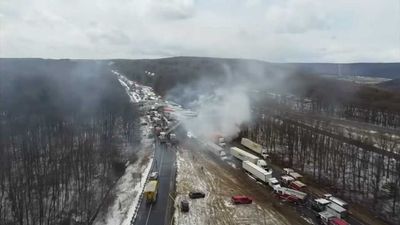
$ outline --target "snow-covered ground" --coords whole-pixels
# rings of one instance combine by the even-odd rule
[[[152,163],[152,159],[147,159],[147,161],[144,160],[134,164],[129,165],[126,169],[125,173],[118,182],[115,189],[114,193],[115,197],[113,204],[109,207],[108,212],[104,218],[100,219],[96,219],[95,224],[102,225],[100,224],[115,225],[129,225],[132,219],[136,212],[136,207],[138,206],[141,194],[143,190],[148,174],[151,168]]]
[[[125,89],[130,99],[133,103],[137,103],[142,101],[151,100],[156,100],[160,97],[156,95],[151,87],[143,85],[141,85],[135,82],[130,80],[125,76],[119,72],[115,70],[110,71],[117,76],[120,83]]]
[[[151,133],[151,128],[146,121],[146,117],[140,117],[140,124],[147,124],[140,127],[141,133],[141,142],[139,150],[136,151],[138,158],[135,162],[128,164],[125,170],[125,173],[118,181],[111,192],[112,197],[112,201],[108,206],[108,208],[101,211],[93,223],[96,225],[129,225],[136,215],[138,206],[140,205],[143,190],[147,180],[148,175],[151,169],[153,160],[154,148],[153,139],[149,138],[149,134]],[[118,76],[118,80],[125,89],[132,102],[135,103],[154,98],[156,96],[150,87],[140,85],[128,79],[117,71],[111,71]],[[126,150],[124,151],[134,150],[132,148]]]
[[[129,225],[132,219],[136,214],[136,208],[140,205],[141,195],[149,173],[151,169],[153,160],[154,147],[152,143],[152,140],[147,138],[148,134],[150,131],[147,125],[140,128],[142,133],[141,147],[137,152],[138,159],[134,162],[128,165],[125,170],[125,174],[120,178],[111,192],[114,197],[111,204],[101,213],[97,217],[94,222],[95,225]]]
[[[273,204],[266,199],[258,196],[253,196],[255,200],[253,204],[245,205],[233,205],[230,200],[231,196],[236,195],[252,195],[252,189],[236,179],[235,174],[229,174],[229,171],[224,170],[218,163],[214,163],[204,152],[196,150],[179,149],[177,153],[177,169],[176,192],[174,220],[176,225],[231,224],[272,224],[276,225],[285,224],[298,224],[291,219],[290,221],[274,208]],[[189,199],[188,193],[195,190],[204,192],[207,196],[202,199]],[[188,213],[181,212],[179,206],[181,200],[185,199],[189,201],[190,209]],[[272,199],[275,203],[277,200]]]

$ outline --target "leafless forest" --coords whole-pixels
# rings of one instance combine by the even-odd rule
[[[305,99],[292,96],[288,97],[276,96],[263,101],[255,109],[258,118],[242,135],[251,137],[266,146],[273,159],[285,166],[293,167],[308,175],[310,179],[325,187],[330,187],[331,191],[349,201],[362,204],[383,218],[394,223],[399,223],[400,207],[400,143],[399,130],[393,129],[399,127],[400,111],[396,111],[399,101],[387,102],[388,98],[385,94],[385,104],[377,105],[382,97],[371,94],[370,99],[376,99],[371,104],[357,97],[347,104],[342,102],[340,104],[319,99],[315,100],[311,95]]]
[[[135,132],[136,112],[129,102],[127,97],[115,79],[100,64],[92,63],[83,64],[66,61],[61,61],[50,66],[40,65],[40,62],[30,66],[27,62],[19,67],[8,68],[4,65],[3,70],[11,69],[1,76],[0,89],[0,207],[0,224],[71,224],[89,224],[113,183],[123,174],[126,160],[134,160],[134,154],[123,151],[123,146],[136,143],[137,138]]]
[[[40,225],[63,224],[90,224],[102,204],[108,204],[104,199],[113,200],[109,191],[124,172],[127,161],[135,161],[135,151],[140,139],[138,130],[139,114],[110,70],[116,69],[126,74],[128,78],[153,87],[157,94],[164,95],[170,94],[181,97],[179,103],[185,106],[185,101],[198,95],[203,89],[192,91],[193,96],[183,96],[181,89],[173,87],[185,86],[202,79],[207,80],[206,87],[212,89],[229,80],[234,83],[240,76],[248,75],[247,67],[240,66],[239,60],[230,59],[194,58],[182,57],[156,60],[77,61],[73,60],[1,59],[0,81],[0,224],[35,224]],[[240,136],[246,136],[266,146],[273,160],[284,166],[289,166],[306,174],[307,182],[312,182],[349,201],[367,206],[375,214],[395,224],[400,222],[400,94],[393,91],[341,81],[323,79],[317,76],[303,75],[304,71],[289,76],[278,85],[271,85],[269,90],[262,89],[253,91],[250,95],[257,95],[252,101],[252,123],[243,129]],[[274,69],[268,69],[271,65],[258,62],[244,63],[252,68],[260,68],[259,83],[266,83],[282,74],[285,70],[276,64]],[[153,71],[155,76],[147,77],[143,71]],[[226,68],[234,74],[226,75]]]

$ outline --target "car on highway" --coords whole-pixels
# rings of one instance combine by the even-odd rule
[[[247,196],[244,196],[238,195],[236,196],[232,196],[232,198],[231,199],[234,204],[251,204],[252,202],[252,198],[251,198]]]
[[[150,175],[149,179],[152,180],[157,180],[158,178],[158,174],[159,176],[158,172],[152,172]]]
[[[189,202],[186,200],[182,200],[180,203],[181,212],[189,212]]]
[[[192,199],[203,198],[205,197],[205,193],[198,191],[194,191],[189,193],[189,197]]]

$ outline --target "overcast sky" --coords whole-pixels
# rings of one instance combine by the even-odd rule
[[[152,58],[176,56],[201,56],[251,58],[279,62],[344,62],[377,61],[381,62],[400,61],[400,0],[0,0],[0,57],[84,58]]]

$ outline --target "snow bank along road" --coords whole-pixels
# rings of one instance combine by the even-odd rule
[[[176,152],[174,148],[168,147],[164,144],[160,144],[157,140],[156,143],[155,158],[154,164],[153,171],[159,171],[159,184],[157,201],[152,204],[148,204],[144,199],[141,203],[134,225],[157,225],[170,224],[172,212],[173,200],[170,196],[170,193],[174,192],[175,175],[176,171],[175,166],[175,160]]]

